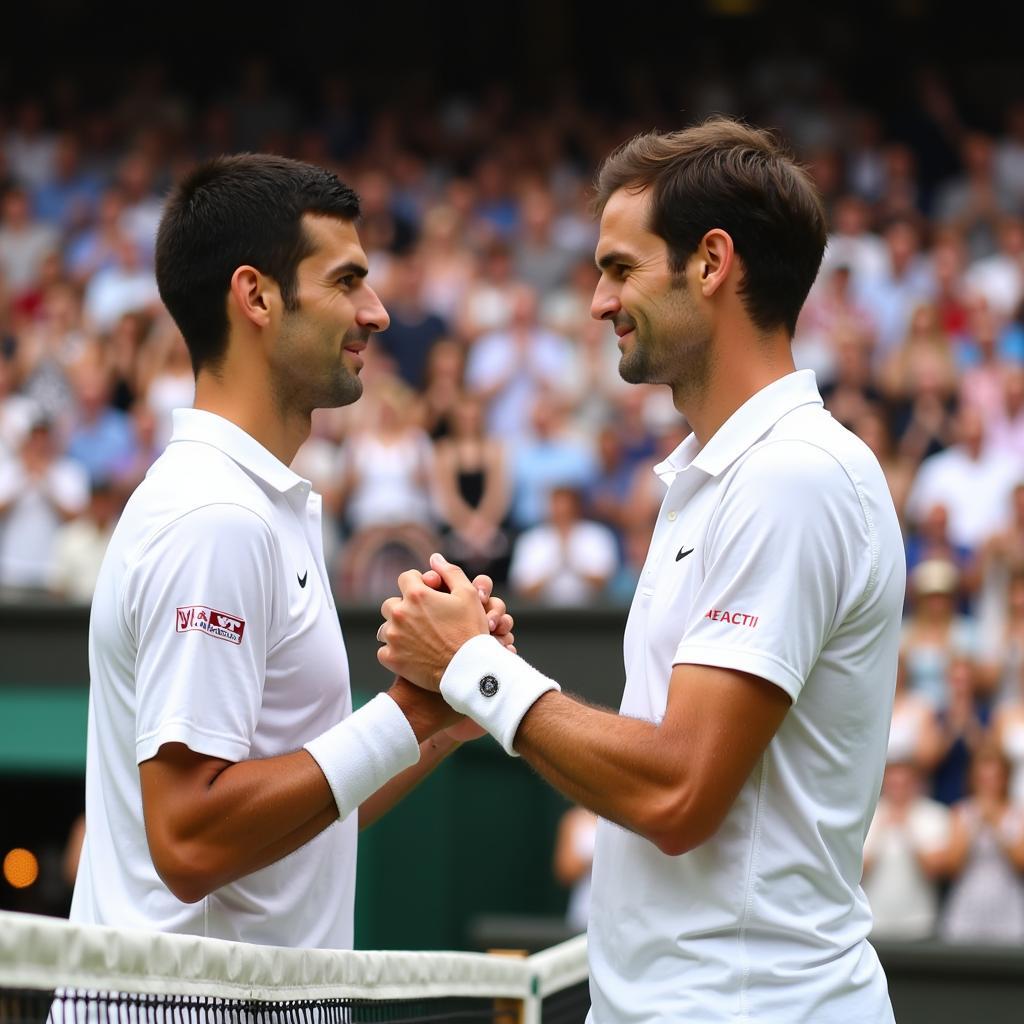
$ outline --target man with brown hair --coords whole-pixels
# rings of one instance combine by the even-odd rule
[[[872,917],[860,885],[862,845],[880,788],[894,687],[905,574],[900,528],[881,469],[869,449],[825,412],[811,371],[795,372],[790,345],[796,319],[818,269],[826,236],[821,201],[804,172],[764,133],[732,121],[715,120],[681,132],[639,135],[608,158],[597,180],[601,219],[593,316],[611,321],[620,339],[622,375],[629,381],[666,384],[694,432],[655,469],[667,489],[623,639],[627,677],[620,715],[588,706],[493,641],[469,580],[437,555],[431,561],[451,592],[433,593],[414,572],[399,578],[402,597],[385,601],[379,660],[471,716],[569,797],[600,814],[589,935],[593,1021],[891,1022],[885,976],[867,939]]]

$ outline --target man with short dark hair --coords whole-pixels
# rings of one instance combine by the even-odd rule
[[[361,393],[361,351],[389,317],[366,279],[369,267],[357,233],[358,198],[323,169],[272,156],[244,155],[215,160],[194,170],[172,193],[160,226],[155,263],[162,298],[184,335],[196,375],[195,408],[176,410],[172,440],[129,500],[111,540],[97,582],[90,624],[90,705],[86,784],[87,831],[70,914],[75,921],[183,932],[276,945],[345,948],[352,944],[356,831],[381,815],[471,732],[441,699],[401,680],[353,713],[346,656],[323,556],[319,495],[288,466],[309,431],[312,410],[354,403]],[[508,644],[510,621],[480,577],[482,606]]]
[[[880,790],[895,680],[905,573],[900,528],[882,471],[867,447],[825,413],[812,372],[795,372],[790,344],[798,313],[817,272],[826,238],[822,204],[808,178],[766,134],[724,119],[683,131],[639,136],[609,157],[598,178],[600,278],[591,313],[614,324],[622,353],[620,372],[629,382],[665,384],[694,432],[655,469],[667,490],[623,638],[627,677],[620,716],[559,693],[559,685],[492,641],[468,579],[438,556],[431,558],[451,593],[434,592],[412,571],[399,578],[402,597],[385,601],[379,660],[468,714],[573,800],[599,813],[589,934],[593,1021],[753,1021],[825,1024],[892,1021],[884,973],[867,939],[872,917],[860,885],[862,844]]]

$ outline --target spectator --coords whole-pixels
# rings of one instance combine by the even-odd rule
[[[589,810],[580,806],[574,806],[564,813],[559,822],[553,861],[554,876],[561,886],[571,889],[565,916],[566,925],[577,932],[586,931],[589,914],[591,875],[598,817]]]
[[[899,661],[887,752],[887,762],[905,763],[914,766],[925,778],[931,773],[942,756],[942,735],[938,717],[931,701],[921,694],[908,689],[905,659],[901,657]]]
[[[489,243],[482,256],[478,271],[474,278],[463,291],[456,317],[456,323],[459,335],[471,345],[483,334],[506,331],[512,321],[517,294],[521,293],[523,286],[515,282],[512,258],[508,245],[504,242],[495,240]]]
[[[949,537],[949,517],[947,507],[937,503],[927,510],[917,532],[906,539],[907,569],[910,574],[922,562],[932,560],[949,562],[956,567],[958,574],[958,610],[965,614],[970,612],[970,599],[978,589],[980,573],[978,567],[978,560],[971,549],[955,544]]]
[[[904,517],[904,506],[914,479],[916,463],[897,449],[894,443],[888,422],[878,406],[868,406],[848,425],[871,450],[879,462],[887,481],[895,508],[902,522]]]
[[[101,564],[120,511],[119,493],[110,481],[94,480],[91,486],[89,504],[81,515],[61,525],[55,534],[48,587],[51,592],[72,602],[83,604],[91,603]]]
[[[1017,575],[1012,580],[1009,594],[1011,607],[1008,624],[1008,642],[1005,654],[1006,682],[1000,694],[1001,698],[995,710],[992,724],[994,741],[1007,760],[1010,770],[1009,795],[1015,803],[1024,807],[1024,659],[1021,648],[1024,637],[1024,575]],[[1015,688],[1007,694],[1010,684]]]
[[[922,465],[908,499],[907,514],[912,524],[920,523],[927,509],[937,504],[944,504],[949,510],[950,536],[954,543],[972,550],[978,549],[987,538],[1005,527],[1010,519],[1010,493],[1022,474],[1019,461],[992,450],[986,445],[985,426],[981,414],[971,406],[960,410],[956,425],[956,443],[947,450],[926,459]]]
[[[40,221],[50,225],[66,237],[82,229],[93,220],[101,192],[101,185],[96,176],[81,167],[81,146],[74,132],[66,131],[57,136],[55,145],[53,177],[35,189],[32,198],[35,211]]]
[[[627,502],[638,460],[630,458],[624,447],[620,433],[615,425],[608,423],[601,428],[597,438],[598,472],[586,492],[586,511],[589,516],[612,529],[621,548],[627,523]]]
[[[373,396],[372,414],[364,429],[346,439],[340,453],[340,502],[348,535],[339,562],[340,589],[345,596],[374,597],[392,594],[395,578],[408,567],[425,564],[438,545],[434,530],[434,514],[429,495],[434,474],[432,446],[416,419],[416,406],[407,387],[395,378],[382,378]]]
[[[866,282],[884,275],[889,267],[889,259],[885,243],[870,230],[870,208],[861,196],[851,194],[838,198],[833,213],[834,228],[829,236],[822,267],[819,277],[819,283],[829,281],[839,267],[847,267],[851,285],[859,287]],[[845,288],[840,288],[841,293],[845,295]]]
[[[559,605],[587,604],[603,592],[619,563],[614,536],[606,526],[582,519],[582,496],[577,487],[557,484],[550,489],[548,520],[527,530],[514,541],[509,577],[512,588],[524,598]]]
[[[999,224],[1002,217],[1013,212],[1014,206],[1013,197],[999,183],[995,174],[995,148],[992,138],[980,132],[972,132],[965,137],[961,152],[964,174],[946,183],[939,195],[937,203],[937,216],[940,221],[953,226],[965,236],[972,258],[978,259],[990,256],[995,250]]]
[[[898,345],[907,332],[912,312],[916,306],[931,299],[934,289],[920,251],[920,231],[916,221],[911,217],[904,215],[893,219],[885,229],[884,236],[887,250],[888,264],[884,274],[857,282],[856,301],[873,312],[877,330],[876,365],[880,365]]]
[[[34,96],[22,101],[15,112],[14,127],[6,139],[6,152],[14,178],[29,188],[39,187],[52,180],[55,171],[56,141],[52,133],[47,130],[45,112],[41,99]]]
[[[991,718],[991,695],[980,691],[978,685],[979,674],[974,660],[960,654],[950,659],[947,674],[948,703],[938,716],[940,738],[940,758],[932,774],[933,796],[948,807],[967,796],[970,764],[974,753],[986,739]]]
[[[956,338],[962,335],[966,328],[970,295],[964,283],[964,248],[962,240],[956,232],[947,230],[935,239],[931,256],[931,267],[935,288],[933,300],[939,316],[939,322],[943,331]]]
[[[28,192],[21,187],[11,187],[0,200],[0,273],[14,298],[27,291],[37,282],[45,259],[57,250],[59,242],[58,233],[52,226],[33,218]]]
[[[459,214],[452,206],[435,205],[425,214],[421,229],[422,233],[418,250],[423,264],[423,300],[425,307],[447,323],[453,323],[473,279],[475,270],[473,258],[462,243],[460,233],[462,226]]]
[[[466,371],[466,388],[478,396],[488,410],[488,431],[513,443],[523,438],[528,431],[530,410],[539,396],[549,394],[568,397],[568,381],[573,363],[571,347],[566,339],[543,328],[538,324],[536,296],[531,290],[521,287],[514,294],[509,326],[504,330],[483,335],[470,350]]]
[[[124,237],[122,225],[126,206],[124,194],[120,188],[111,185],[99,197],[96,221],[72,237],[67,247],[66,264],[75,282],[84,286],[97,272],[117,266],[118,251]]]
[[[1000,350],[997,318],[984,300],[974,300],[968,313],[967,332],[961,340],[959,360],[962,365],[960,384],[961,403],[977,408],[986,420],[1002,401],[1003,384],[1002,379],[1005,364],[1004,355]]]
[[[912,390],[907,400],[890,407],[900,452],[916,466],[925,459],[943,452],[952,444],[955,435],[956,397],[949,394],[947,383],[934,364],[919,364]]]
[[[119,226],[133,243],[143,266],[148,268],[152,266],[157,231],[163,207],[163,201],[158,192],[156,170],[147,154],[141,150],[136,150],[123,158],[117,170],[117,181],[125,201],[125,208]]]
[[[993,451],[1002,453],[1014,459],[1019,469],[1019,477],[1024,480],[1024,365],[1010,365],[1005,367],[1002,377],[1002,394],[992,410],[988,423],[989,443]]]
[[[942,328],[937,309],[932,303],[922,303],[915,307],[911,315],[909,329],[901,345],[890,354],[880,369],[880,383],[888,401],[894,404],[910,401],[919,390],[922,380],[937,381],[940,395],[945,403],[954,399],[957,391],[957,368],[951,339]]]
[[[93,480],[104,480],[112,478],[118,468],[133,459],[136,451],[136,441],[132,422],[128,414],[111,406],[112,388],[109,372],[102,362],[100,352],[93,351],[86,354],[76,367],[73,376],[73,382],[77,415],[69,434],[67,454],[81,465]]]
[[[1002,319],[1007,319],[1013,315],[1024,296],[1024,222],[1017,216],[1006,215],[1000,218],[998,226],[998,246],[997,251],[972,263],[965,276],[964,284],[967,290],[984,298],[989,307]]]
[[[143,395],[143,400],[155,418],[155,445],[160,452],[171,438],[173,409],[191,407],[195,391],[195,379],[188,351],[180,332],[168,318],[163,317],[155,323],[140,358],[138,370],[139,388]]]
[[[521,219],[518,235],[513,244],[514,262],[518,278],[534,290],[537,295],[546,297],[563,283],[574,261],[574,254],[562,248],[552,232],[557,211],[554,199],[549,190],[542,187],[531,187],[521,200]]]
[[[895,760],[887,763],[879,802],[865,841],[863,887],[873,912],[872,938],[886,940],[918,940],[932,937],[936,929],[939,909],[939,880],[944,871],[950,830],[950,813],[946,807],[922,794],[924,775],[912,762]]]
[[[794,358],[799,368],[814,368],[825,389],[833,384],[838,371],[839,347],[845,344],[859,355],[869,356],[875,341],[874,326],[870,310],[858,302],[853,294],[851,269],[847,263],[830,264],[828,275],[813,289],[801,312],[793,342]]]
[[[950,662],[955,655],[974,655],[977,643],[975,625],[969,618],[956,615],[959,574],[954,563],[940,560],[929,560],[919,563],[908,577],[908,588],[910,592],[910,616],[905,620],[901,653],[905,663],[909,690],[928,699],[937,710],[944,710],[948,702],[947,675]]]
[[[159,296],[154,272],[143,264],[137,242],[125,234],[116,244],[114,264],[99,271],[92,276],[85,290],[84,309],[87,323],[99,333],[110,333],[123,315],[139,312],[157,315],[159,311]]]
[[[1001,190],[1014,197],[1019,209],[1024,203],[1024,99],[1015,99],[1008,103],[1005,113],[1005,134],[996,144],[995,171],[998,184]]]
[[[418,254],[409,253],[395,258],[392,262],[386,288],[381,297],[387,304],[390,320],[389,328],[375,338],[374,343],[390,360],[397,375],[411,388],[419,389],[424,385],[425,369],[432,346],[447,334],[447,325],[442,318],[428,309],[423,302],[423,285],[424,277],[422,259]]]
[[[516,529],[522,530],[540,524],[548,510],[550,489],[557,484],[570,485],[584,491],[593,483],[597,473],[596,459],[590,444],[580,439],[569,431],[565,414],[559,403],[550,397],[542,395],[535,400],[532,411],[532,435],[514,448],[511,459],[512,497],[511,521]]]
[[[844,327],[837,329],[828,342],[835,360],[835,372],[831,381],[821,387],[820,391],[826,407],[839,422],[851,429],[855,423],[873,407],[879,405],[882,397],[873,377],[870,360],[871,354],[863,338],[854,331]]]
[[[465,364],[465,355],[462,346],[450,339],[441,339],[433,346],[426,361],[422,398],[422,418],[424,427],[432,439],[436,440],[450,435],[455,411],[464,396],[463,383]]]
[[[13,357],[0,354],[0,467],[14,459],[30,427],[37,410],[35,403],[17,390],[17,368]]]
[[[60,524],[81,513],[88,500],[88,476],[76,462],[58,454],[51,424],[46,418],[37,418],[26,436],[16,459],[0,466],[0,588],[45,590],[48,582],[55,538]]]
[[[466,395],[453,407],[451,434],[437,442],[435,463],[437,496],[441,517],[447,525],[446,556],[464,567],[471,579],[482,572],[503,581],[507,574],[509,540],[505,522],[509,504],[508,468],[504,447],[499,438],[487,436],[484,431],[484,410],[478,399]]]
[[[949,847],[946,852],[947,868],[953,879],[940,924],[940,935],[945,941],[964,943],[1002,943],[1018,945],[1024,941],[1024,810],[1012,805],[1008,798],[1009,765],[998,747],[986,744],[975,752],[970,774],[972,795],[954,807]]]

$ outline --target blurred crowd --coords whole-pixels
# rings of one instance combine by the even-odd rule
[[[158,63],[130,73],[117,103],[86,106],[68,84],[0,106],[0,594],[10,600],[45,594],[87,603],[106,542],[124,502],[169,439],[171,409],[192,403],[193,381],[187,350],[160,303],[153,272],[154,238],[166,189],[195,160],[223,152],[267,149],[330,166],[357,189],[364,205],[360,234],[392,325],[367,350],[364,399],[345,409],[320,411],[293,467],[324,495],[326,554],[339,599],[374,601],[392,592],[396,575],[439,548],[472,572],[490,572],[514,600],[566,605],[629,603],[662,497],[652,468],[689,433],[665,389],[624,385],[618,376],[616,339],[609,325],[590,319],[596,226],[588,209],[588,187],[600,158],[637,129],[679,126],[714,111],[743,114],[778,130],[813,174],[827,205],[832,231],[822,270],[799,322],[793,346],[798,366],[815,370],[827,407],[878,454],[904,525],[909,575],[903,654],[885,790],[868,845],[865,881],[883,933],[1024,939],[1024,100],[1007,100],[1000,126],[971,124],[939,77],[924,73],[915,80],[914,104],[898,118],[853,104],[812,66],[760,64],[741,82],[709,74],[687,99],[683,116],[640,94],[628,117],[595,110],[566,87],[541,111],[518,110],[511,90],[496,85],[475,95],[417,95],[367,108],[339,75],[324,75],[315,96],[299,98],[278,87],[268,63],[254,59],[224,95],[198,102],[168,87]]]

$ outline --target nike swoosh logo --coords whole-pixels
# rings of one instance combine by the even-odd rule
[[[301,577],[297,573],[297,578],[300,588],[304,588],[306,585],[308,577],[308,569]]]
[[[693,548],[685,549],[682,546],[676,556],[675,560],[678,561],[692,553],[694,549]]]

